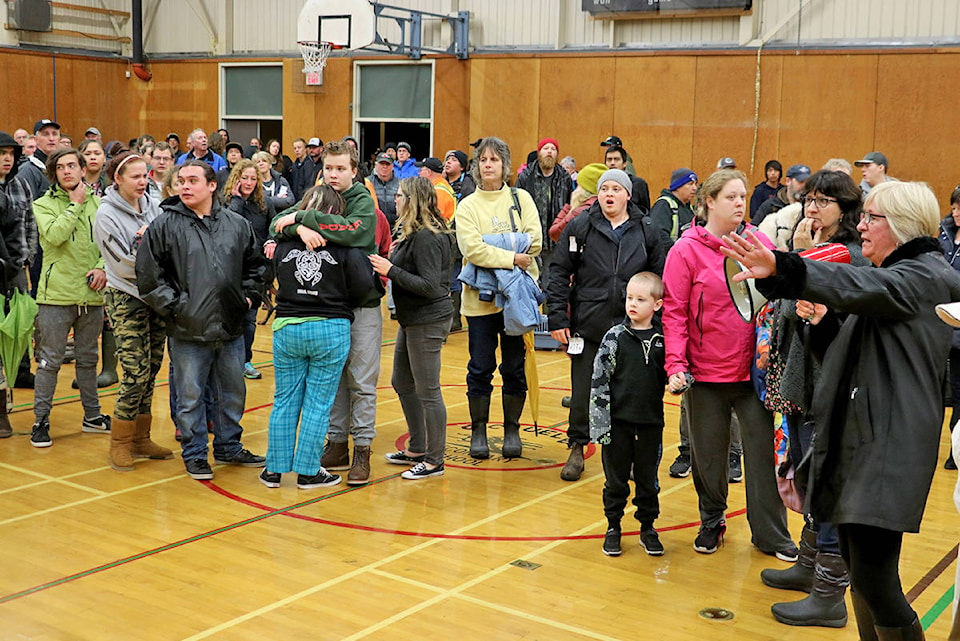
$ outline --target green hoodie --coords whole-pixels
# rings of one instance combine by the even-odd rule
[[[103,302],[101,293],[89,288],[86,273],[95,268],[104,269],[104,262],[93,237],[93,226],[100,199],[88,189],[84,203],[73,203],[66,192],[58,184],[32,203],[38,229],[40,245],[43,251],[43,264],[37,294],[37,303],[62,306],[79,305],[101,306]]]
[[[300,210],[295,206],[287,209],[276,216],[270,227],[271,235],[276,236],[274,225],[279,218],[290,213],[296,213],[297,224],[287,226],[279,235],[285,238],[298,238],[297,230],[301,224],[320,233],[326,239],[341,246],[362,248],[368,255],[377,252],[376,236],[377,218],[375,205],[369,191],[363,183],[355,183],[341,194],[346,204],[344,215],[330,214],[315,210]]]

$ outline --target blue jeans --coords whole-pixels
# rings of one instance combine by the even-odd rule
[[[325,436],[329,428],[330,413],[350,347],[350,320],[335,318],[286,325],[273,334],[274,369],[276,388],[274,404],[270,417],[266,469],[274,474],[291,472],[311,476],[318,474]]]
[[[505,333],[503,312],[494,314],[468,317],[468,347],[470,356],[466,380],[468,397],[489,397],[493,391],[492,380],[496,366],[496,349],[499,341],[502,359],[499,369],[503,382],[502,393],[519,397],[527,392],[527,385],[524,371],[525,357],[524,341],[522,336],[510,336]]]
[[[171,356],[168,369],[169,407],[172,420],[176,429],[181,430],[178,416],[179,404],[177,394],[177,389],[175,381],[176,375],[174,363]],[[217,420],[217,415],[213,397],[213,393],[209,381],[204,391],[203,400],[205,409],[204,424]],[[168,354],[172,353],[172,348],[170,344],[171,338],[167,337],[167,350]]]
[[[240,421],[244,410],[246,390],[243,375],[243,337],[239,336],[228,342],[204,343],[185,341],[170,337],[170,358],[177,373],[172,383],[178,398],[177,419],[181,432],[182,456],[184,460],[205,459],[207,455],[206,409],[204,403],[204,392],[208,384],[212,392],[215,408],[213,449],[216,458],[233,458],[242,450]]]

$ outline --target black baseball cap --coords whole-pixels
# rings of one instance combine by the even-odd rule
[[[433,157],[429,157],[415,163],[415,167],[425,167],[437,173],[442,173],[443,169],[443,163],[437,158]]]
[[[33,132],[35,136],[39,132],[46,127],[53,127],[58,130],[62,129],[60,125],[52,120],[48,119],[41,119],[35,123]]]
[[[380,153],[382,154],[377,155],[375,162],[380,163],[382,162],[392,164],[394,162],[392,157],[385,153]]]
[[[867,154],[861,159],[854,162],[856,166],[860,167],[864,165],[871,164],[883,165],[885,168],[888,167],[888,161],[885,155],[878,151],[874,151]]]
[[[601,141],[600,146],[614,146],[623,147],[622,142],[620,138],[616,136],[610,135],[605,140]]]
[[[230,142],[225,145],[225,152],[234,149],[238,150],[242,154],[244,150],[242,145],[237,142]]]

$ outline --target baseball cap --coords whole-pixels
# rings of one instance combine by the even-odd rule
[[[616,136],[610,135],[605,140],[601,141],[600,146],[617,146],[622,147],[622,142],[620,138]]]
[[[44,128],[47,127],[53,127],[59,131],[62,127],[57,123],[49,119],[42,119],[35,122],[33,133],[36,134]]]
[[[409,143],[403,142],[399,142],[397,145],[397,149],[404,149],[411,153],[412,153],[412,149]]]
[[[225,145],[225,151],[228,151],[232,149],[235,149],[243,153],[244,150],[242,145],[236,142],[230,142]]]
[[[84,135],[92,133],[93,134],[97,136],[101,136],[101,132],[95,127],[89,127],[84,133]]]
[[[479,138],[474,141],[470,143],[469,142],[469,146],[474,147],[479,147],[483,139]]]
[[[872,163],[888,167],[888,161],[885,155],[880,152],[874,151],[865,155],[863,159],[855,161],[854,164],[859,167],[868,164]]]
[[[444,158],[445,160],[451,156],[454,156],[460,164],[462,168],[466,169],[468,165],[468,159],[467,155],[463,151],[457,150],[448,151]]]
[[[731,157],[722,157],[717,163],[717,169],[732,168],[736,168],[736,164],[735,160]]]
[[[385,153],[380,153],[382,154],[377,155],[375,162],[378,163],[384,162],[386,163],[393,164],[393,159],[389,155]]]
[[[319,138],[317,137],[313,137],[308,140],[306,147],[317,147],[321,146],[321,142]]]
[[[429,157],[415,163],[415,167],[426,167],[431,170],[438,173],[442,173],[443,169],[443,165],[441,161],[437,158],[433,157]]]
[[[785,177],[795,179],[802,182],[807,180],[810,176],[812,172],[809,166],[802,164],[797,164],[790,166]]]

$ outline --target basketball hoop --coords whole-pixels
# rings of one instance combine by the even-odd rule
[[[306,74],[306,84],[309,86],[317,86],[322,85],[322,73],[333,46],[331,42],[309,41],[297,41],[304,61],[303,73]]]

